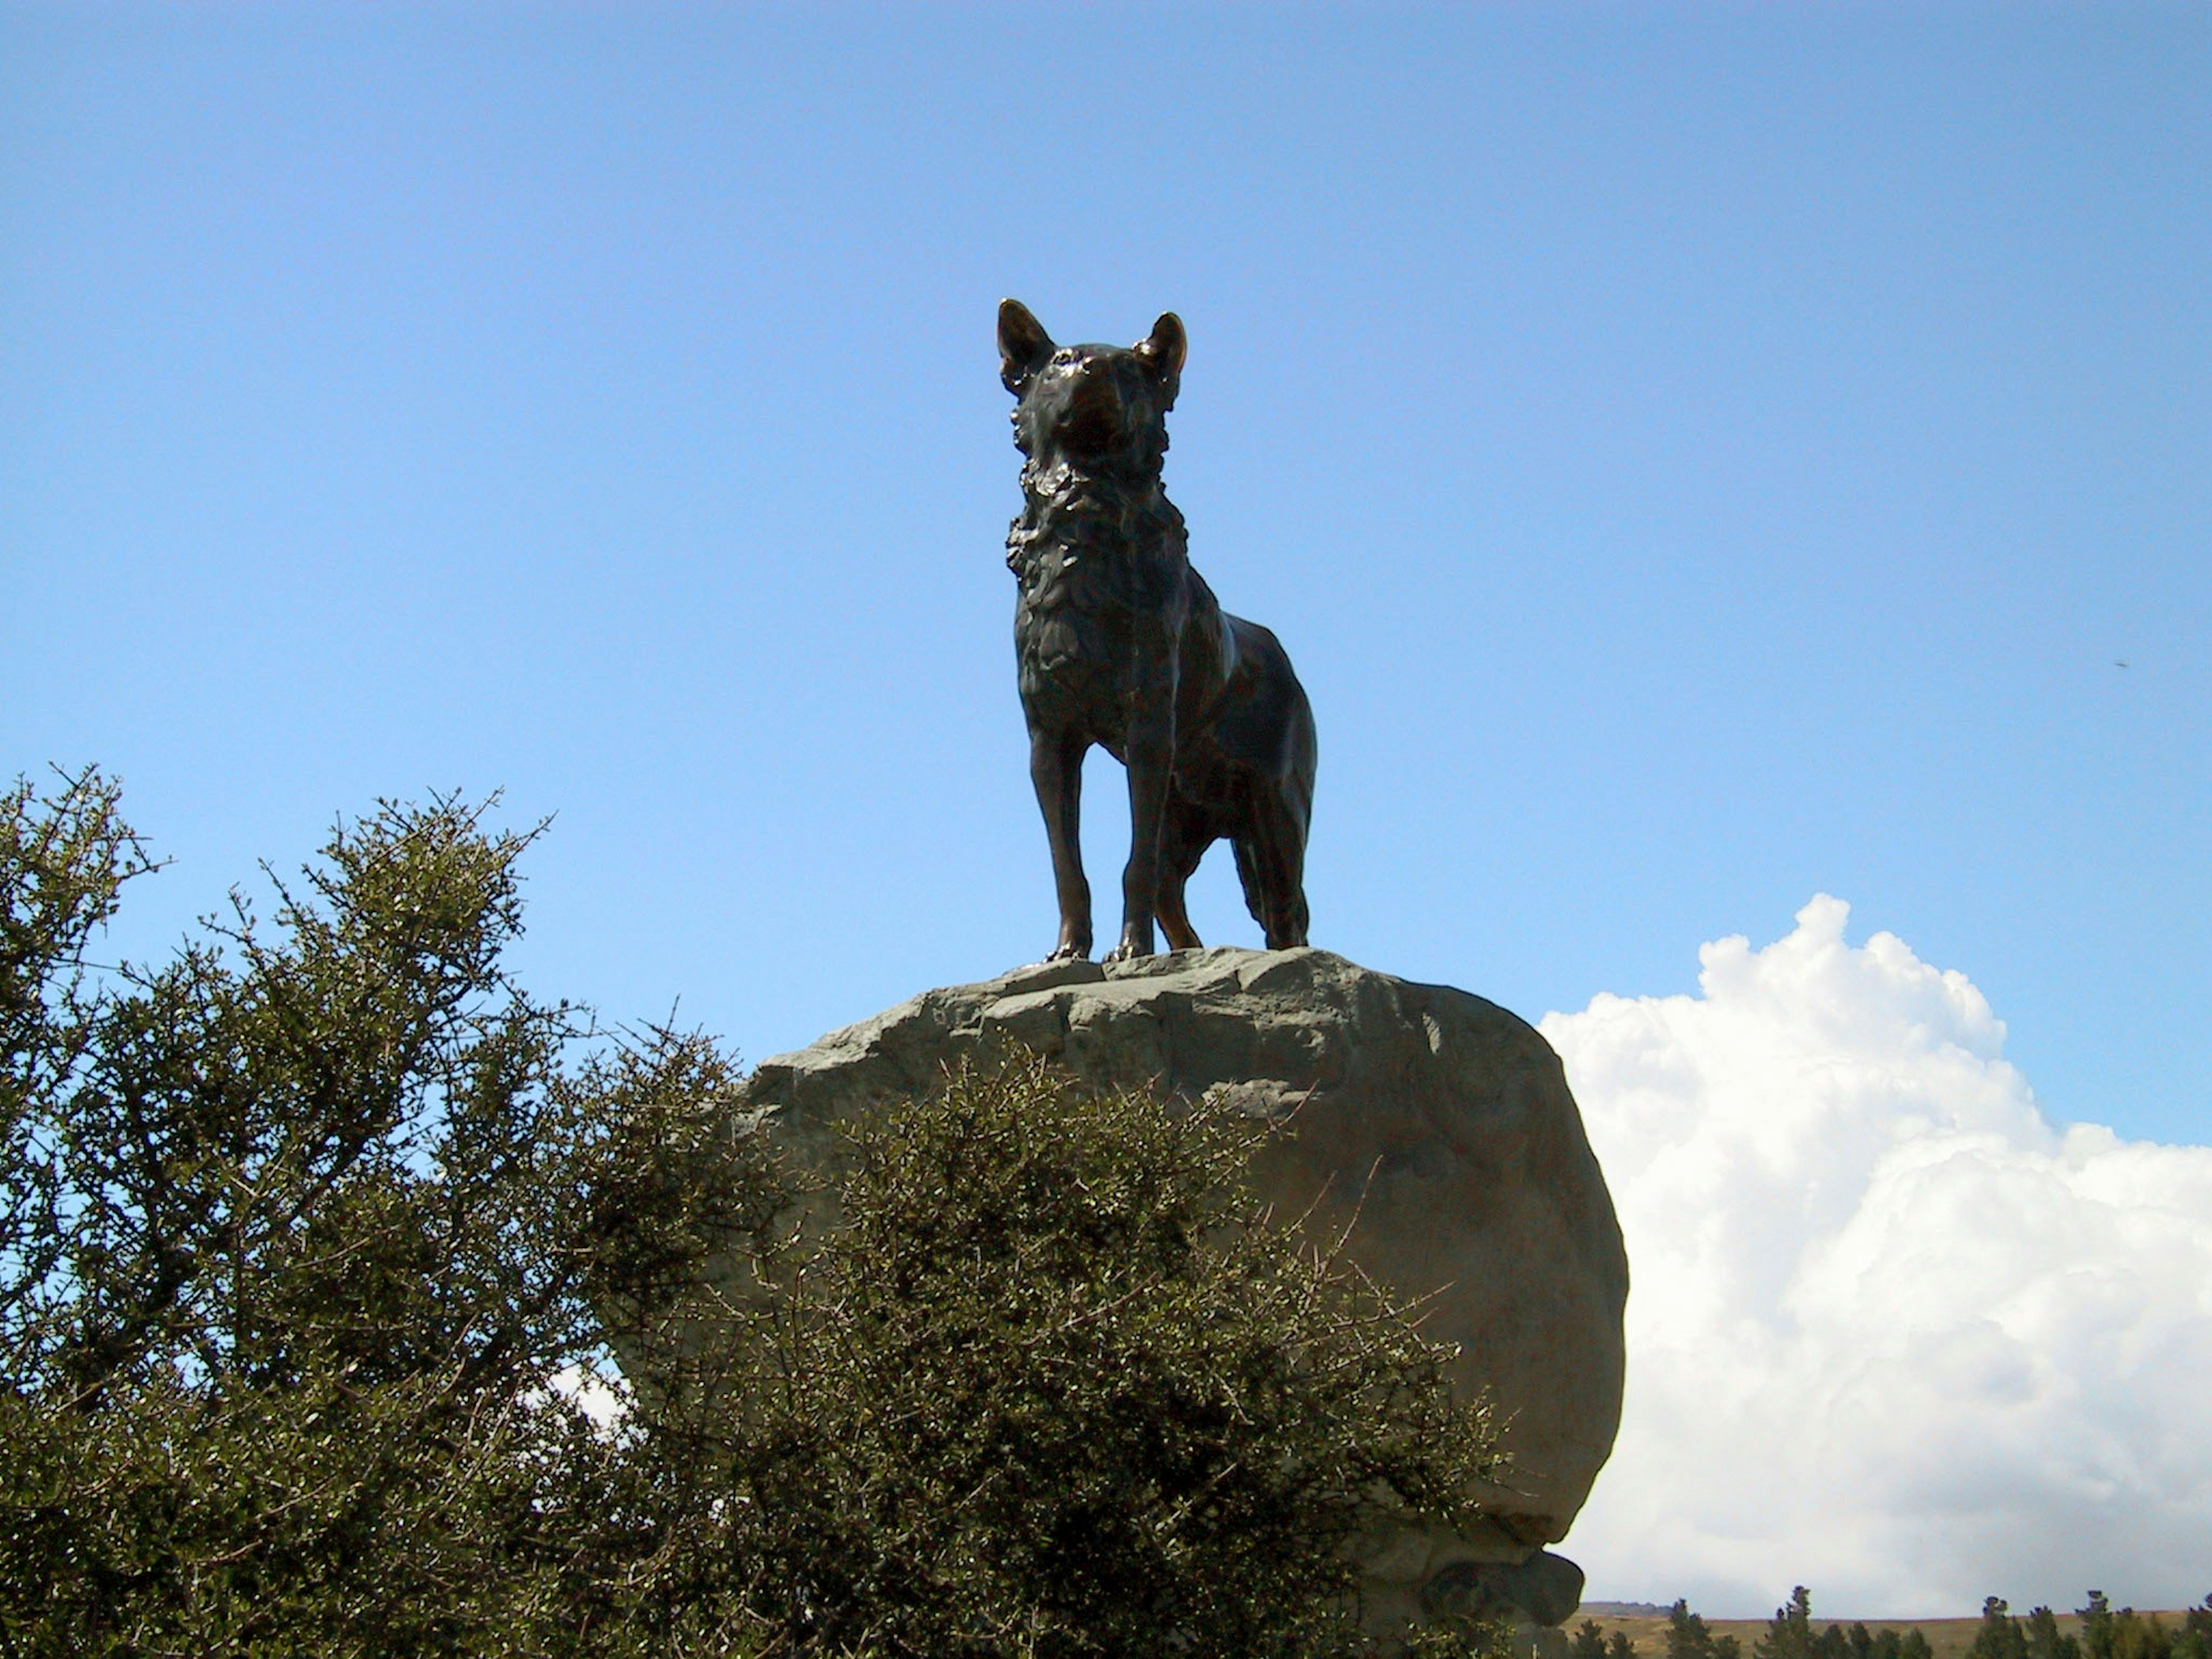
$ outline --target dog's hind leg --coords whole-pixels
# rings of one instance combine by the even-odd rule
[[[1210,813],[1179,798],[1170,797],[1162,836],[1160,879],[1156,913],[1169,950],[1178,951],[1201,948],[1201,941],[1188,918],[1185,899],[1185,885],[1215,837]]]
[[[1092,944],[1091,891],[1082,866],[1079,831],[1082,760],[1089,743],[1073,732],[1032,729],[1030,762],[1032,780],[1047,829],[1060,917],[1057,943],[1048,960],[1088,957]]]

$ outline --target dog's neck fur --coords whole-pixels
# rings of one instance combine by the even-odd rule
[[[1121,559],[1141,568],[1187,568],[1187,536],[1182,515],[1159,487],[1155,474],[1133,482],[1113,471],[1087,471],[1061,459],[1045,463],[1031,459],[1022,469],[1024,509],[1010,527],[1007,564],[1027,581],[1042,559],[1061,559],[1094,548],[1107,560]]]

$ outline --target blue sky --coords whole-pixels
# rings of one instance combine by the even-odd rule
[[[102,764],[170,865],[115,928],[117,953],[155,957],[264,857],[288,866],[376,797],[502,789],[510,821],[556,820],[532,859],[526,981],[628,1020],[678,1012],[763,1057],[915,992],[1034,960],[1052,942],[1052,896],[1013,687],[1004,532],[1018,494],[991,326],[1001,295],[1022,297],[1060,338],[1133,341],[1172,307],[1192,338],[1167,479],[1215,590],[1285,639],[1316,704],[1322,751],[1310,878],[1315,942],[1389,972],[1465,986],[1528,1015],[1692,992],[1706,940],[1778,941],[1816,892],[1850,904],[1851,947],[1883,931],[1984,995],[2044,1115],[2165,1142],[2212,1142],[2212,14],[2201,7],[71,7],[6,4],[0,33],[0,770]],[[1127,848],[1118,776],[1094,770],[1086,842],[1102,896]],[[1257,943],[1218,853],[1193,902],[1208,942]]]
[[[1387,969],[1468,985],[1527,1013],[1690,984],[1698,942],[1736,930],[1771,938],[1816,890],[1985,989],[2049,1110],[2171,1139],[2212,1136],[2207,639],[2212,20],[2195,8],[745,9],[5,8],[0,22],[0,567],[7,763],[106,765],[174,867],[139,897],[123,942],[152,951],[265,856],[288,864],[374,796],[503,787],[515,817],[559,817],[533,864],[532,977],[631,1018],[672,1005],[762,1055],[928,984],[981,975],[1042,951],[1052,907],[1012,694],[1002,531],[1017,500],[990,320],[1011,292],[1063,338],[1135,339],[1171,307],[1193,337],[1168,480],[1228,606],[1277,628],[1315,696],[1323,751],[1311,881],[1316,941]],[[1209,940],[1251,937],[1226,869],[1206,868],[1197,915]],[[1097,777],[1091,865],[1109,881],[1124,840]]]

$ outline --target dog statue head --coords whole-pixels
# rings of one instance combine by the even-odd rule
[[[1127,349],[1093,343],[1057,347],[1028,308],[1009,298],[1000,306],[998,328],[1002,381],[1018,400],[1013,416],[1017,446],[1040,466],[1064,464],[1081,472],[1139,475],[1157,471],[1167,446],[1164,417],[1174,405],[1188,344],[1183,326],[1174,313],[1162,313],[1147,338]]]

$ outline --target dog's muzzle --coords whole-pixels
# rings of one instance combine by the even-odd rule
[[[1109,374],[1093,374],[1080,380],[1070,394],[1065,418],[1060,424],[1060,435],[1063,447],[1077,453],[1098,454],[1112,448],[1123,432],[1124,411],[1119,389]]]

